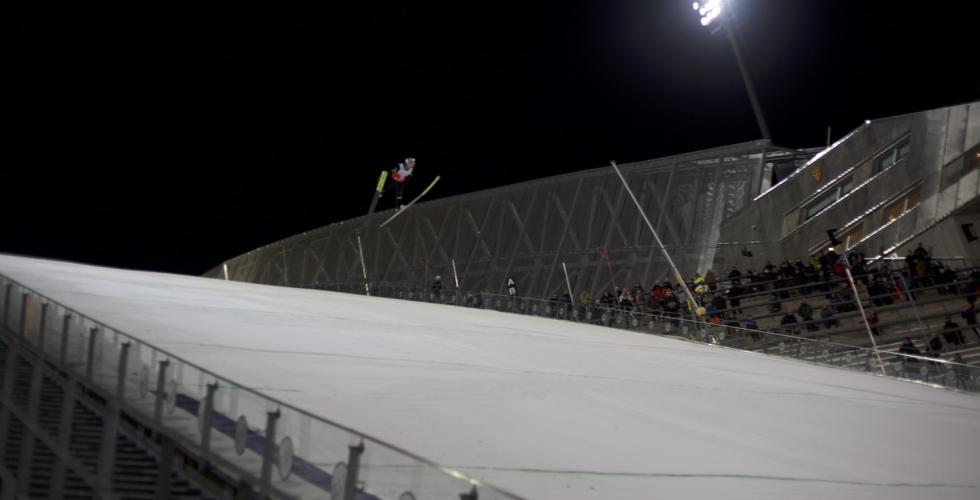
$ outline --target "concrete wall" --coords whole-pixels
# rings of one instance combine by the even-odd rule
[[[721,241],[737,241],[749,234],[751,240],[769,242],[755,245],[756,261],[801,258],[828,246],[827,229],[836,229],[841,240],[851,230],[858,230],[864,240],[853,249],[872,257],[884,251],[901,251],[917,242],[915,238],[976,200],[980,189],[980,173],[975,169],[955,168],[956,162],[965,163],[964,153],[977,145],[980,102],[872,121],[863,125],[814,159],[787,179],[759,197],[745,210],[723,223]],[[799,210],[826,193],[845,176],[853,176],[853,187],[847,195],[815,217],[800,223]],[[911,155],[880,173],[875,172],[875,160],[905,137],[910,139]],[[910,189],[918,192],[919,206],[889,224],[887,211],[893,201],[901,200]],[[734,246],[719,253],[720,265],[744,262]],[[944,226],[932,238],[952,239],[957,235]],[[957,171],[955,181],[943,183],[943,174]],[[967,252],[950,241],[950,250],[959,255]]]

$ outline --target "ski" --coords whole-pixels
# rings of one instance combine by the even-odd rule
[[[383,227],[393,220],[428,193],[436,184],[440,180],[441,176],[436,176],[432,182],[417,196],[407,204],[401,207],[396,209],[397,211],[389,218],[379,225],[379,229]]]
[[[368,215],[372,214],[375,210],[376,206],[378,202],[382,196],[384,187],[388,174],[387,170],[382,170],[377,184],[376,191],[372,199],[369,209]]]

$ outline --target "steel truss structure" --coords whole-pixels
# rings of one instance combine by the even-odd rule
[[[448,288],[458,284],[463,291],[503,291],[508,277],[515,278],[520,295],[547,297],[563,294],[567,289],[563,268],[565,263],[574,295],[584,289],[594,294],[605,288],[647,286],[669,276],[665,260],[612,168],[606,167],[563,175],[417,204],[382,229],[377,226],[393,214],[391,210],[336,223],[279,241],[226,261],[206,274],[211,277],[278,285],[332,289],[363,285],[365,273],[368,285],[429,285],[439,275]],[[755,141],[620,166],[625,176],[685,277],[714,267],[719,272],[716,251],[722,222],[742,210],[766,186],[773,163],[784,161],[804,162],[809,153],[776,147],[766,141]]]

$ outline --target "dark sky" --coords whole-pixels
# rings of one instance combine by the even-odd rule
[[[0,175],[0,251],[124,267],[199,274],[226,258],[292,234],[365,213],[378,172],[411,154],[420,162],[409,195],[438,173],[443,176],[434,198],[619,162],[628,162],[760,138],[728,39],[701,27],[689,2],[681,0],[458,2],[318,2],[323,8],[291,10],[278,7],[211,7],[209,2],[129,2],[142,5],[117,8],[13,2],[5,8],[4,59],[6,144]],[[870,119],[980,99],[980,41],[976,19],[948,2],[792,0],[731,0],[745,56],[776,144],[792,147],[822,146],[828,124],[837,137]]]

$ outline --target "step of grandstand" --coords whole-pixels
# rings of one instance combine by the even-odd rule
[[[838,279],[831,282],[816,282],[769,290],[756,290],[737,298],[740,302],[737,307],[727,300],[725,309],[715,309],[717,313],[743,321],[751,314],[761,330],[779,332],[869,348],[871,344],[865,322],[853,300],[853,291],[848,282]],[[976,281],[971,269],[960,271],[958,279],[928,286],[912,289],[912,301],[899,283],[893,283],[889,289],[884,283],[875,289],[876,295],[870,295],[867,287],[858,278],[858,291],[866,313],[878,315],[878,323],[872,326],[878,334],[876,341],[902,340],[906,337],[922,338],[924,342],[942,330],[948,317],[957,322],[964,335],[973,335],[973,330],[962,323],[961,313],[969,307],[969,299],[975,299]],[[803,322],[799,312],[803,299],[813,308],[812,321]],[[978,356],[972,348],[957,348],[966,362],[974,361]],[[781,324],[787,312],[792,314],[797,323],[789,325]],[[821,308],[830,305],[833,313],[831,317],[820,317]],[[944,335],[942,352],[949,352],[956,344],[950,345]],[[748,289],[770,287],[773,283],[751,284]],[[836,292],[842,298],[833,302],[827,297]]]
[[[112,489],[117,498],[134,499],[147,499],[158,498],[157,483],[160,463],[153,452],[127,435],[118,433],[115,447],[115,465],[112,476]],[[78,399],[74,406],[69,446],[71,454],[94,474],[103,433],[103,419],[99,414],[96,404]],[[36,439],[30,469],[30,484],[27,491],[30,498],[52,498],[51,487],[57,460],[54,453]],[[41,384],[37,424],[52,436],[57,436],[64,394],[63,388],[45,375]],[[20,420],[10,417],[10,429],[3,457],[5,467],[15,477],[20,478],[20,451],[28,434]],[[32,368],[26,359],[18,356],[13,387],[13,402],[26,411]],[[211,498],[202,489],[178,472],[172,472],[169,483],[169,499]],[[62,498],[89,499],[99,497],[70,469],[66,469]],[[4,375],[8,349],[7,344],[0,339],[0,384]]]

